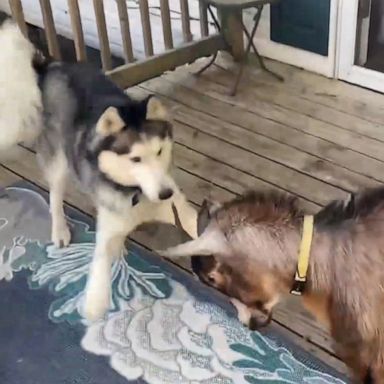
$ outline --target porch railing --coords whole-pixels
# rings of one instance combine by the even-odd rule
[[[98,43],[102,67],[118,84],[124,87],[131,86],[161,74],[178,66],[195,61],[199,57],[208,56],[220,50],[227,48],[223,36],[218,32],[211,33],[213,28],[209,28],[208,16],[206,7],[201,4],[198,8],[199,12],[200,34],[195,40],[191,31],[190,0],[158,0],[159,4],[160,18],[164,48],[162,52],[155,54],[153,40],[149,0],[138,0],[138,4],[144,48],[145,57],[136,61],[134,52],[135,48],[131,34],[130,18],[126,0],[115,0],[119,23],[122,52],[124,64],[112,69],[112,56],[105,12],[105,5],[103,0],[92,0],[94,19],[97,27]],[[62,54],[50,0],[9,0],[10,11],[23,33],[28,34],[28,29],[23,8],[23,4],[34,2],[40,7],[47,46],[50,55],[58,60],[62,59]],[[83,19],[79,5],[79,0],[67,0],[67,4],[73,43],[77,61],[87,61],[87,47],[84,35]],[[170,1],[173,8],[177,4],[179,12],[183,42],[175,47],[171,13]]]

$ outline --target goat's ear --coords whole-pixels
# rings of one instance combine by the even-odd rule
[[[164,251],[158,251],[159,254],[163,256],[168,258],[172,258],[196,256],[210,256],[219,254],[222,255],[227,253],[227,243],[225,237],[221,231],[217,228],[214,228],[210,225],[198,238],[182,244],[169,248]]]
[[[210,222],[211,219],[215,212],[220,208],[221,208],[221,204],[217,202],[211,201],[207,199],[205,199],[200,209],[198,216],[197,229],[199,237],[205,230]]]

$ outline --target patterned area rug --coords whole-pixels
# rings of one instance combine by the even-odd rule
[[[93,222],[86,216],[72,209],[67,210],[73,235],[73,243],[66,249],[56,249],[49,243],[50,225],[49,211],[45,194],[25,183],[1,191],[0,205],[0,383],[5,384],[99,384],[103,383],[194,384],[249,384],[257,383],[284,384],[342,384],[347,382],[346,378],[290,342],[272,328],[264,333],[250,332],[237,321],[232,307],[219,295],[198,283],[190,276],[139,247],[131,245],[127,256],[113,267],[113,308],[103,321],[89,325],[79,316],[88,268],[94,246]]]

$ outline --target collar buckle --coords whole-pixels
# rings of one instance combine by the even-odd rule
[[[302,234],[298,259],[297,269],[291,291],[291,294],[298,296],[300,296],[304,293],[306,285],[309,266],[309,262],[314,228],[314,216],[310,215],[304,216]]]
[[[296,273],[293,285],[292,284],[292,288],[290,292],[293,295],[298,296],[302,296],[305,290],[306,284],[306,277],[301,277]]]

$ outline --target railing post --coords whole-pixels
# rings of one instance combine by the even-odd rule
[[[218,9],[218,15],[220,19],[220,23],[225,40],[229,46],[230,52],[236,61],[242,60],[244,53],[244,38],[242,16],[242,10],[236,10]]]
[[[192,37],[190,25],[190,17],[188,0],[180,0],[181,17],[182,25],[182,29],[184,38],[184,42],[188,42],[192,41]]]
[[[86,48],[85,44],[80,11],[78,0],[68,0],[68,7],[71,23],[74,42],[76,54],[77,61],[86,61],[87,59]]]
[[[28,31],[24,16],[22,4],[21,0],[9,0],[10,7],[13,19],[16,21],[20,29],[25,36],[28,37]]]
[[[204,37],[208,36],[209,32],[208,17],[208,12],[207,5],[205,2],[201,1],[199,2],[199,6],[200,24],[201,36]]]
[[[148,57],[153,56],[154,52],[153,47],[153,45],[150,16],[148,0],[140,0],[139,2],[139,6],[141,17],[142,26],[144,43],[144,48],[146,57]]]
[[[173,40],[172,31],[171,18],[170,13],[169,0],[160,0],[160,5],[162,24],[163,31],[164,43],[166,49],[172,49],[173,47]]]
[[[117,0],[117,5],[120,22],[120,26],[124,51],[125,61],[127,63],[133,62],[135,60],[133,52],[132,41],[131,36],[129,19],[128,14],[127,5],[125,0]]]
[[[112,60],[109,42],[108,33],[106,22],[103,0],[93,0],[93,4],[96,20],[98,34],[99,40],[101,57],[102,65],[104,70],[110,70],[112,66]]]
[[[40,0],[40,5],[43,18],[44,27],[46,39],[47,39],[49,54],[57,60],[61,60],[61,53],[55,26],[55,24],[50,0]]]

